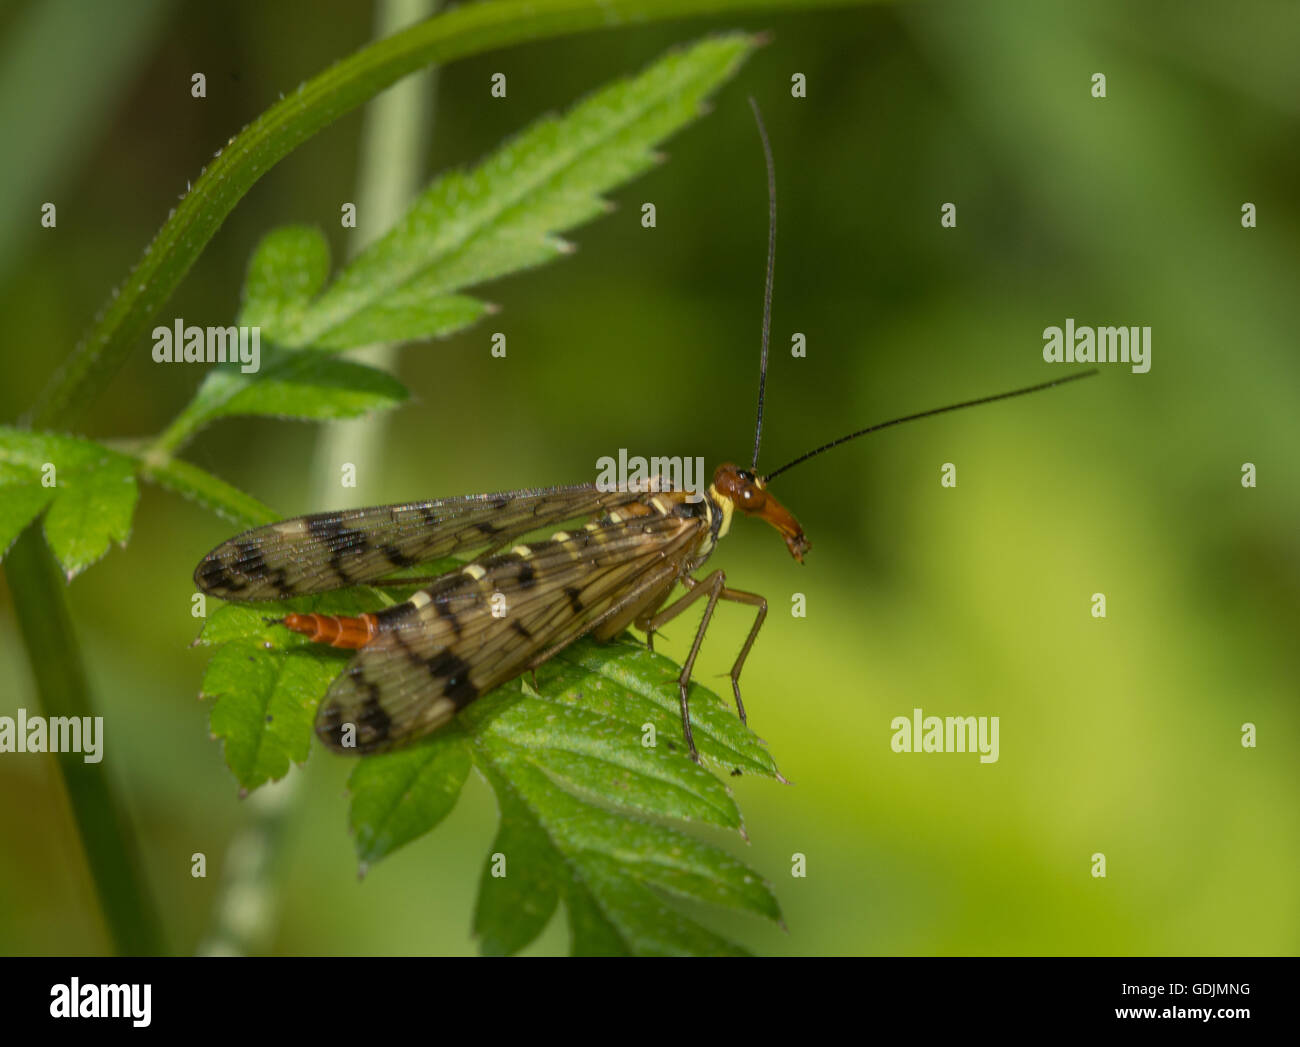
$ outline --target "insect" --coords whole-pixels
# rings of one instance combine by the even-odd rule
[[[401,604],[351,617],[292,612],[279,622],[317,642],[357,650],[350,663],[331,686],[317,713],[315,732],[326,746],[339,752],[369,754],[409,743],[446,723],[475,698],[541,665],[584,635],[607,641],[633,625],[644,632],[651,648],[655,631],[702,600],[704,612],[678,679],[683,735],[696,762],[687,690],[698,653],[718,602],[733,602],[752,609],[754,621],[729,674],[739,717],[747,720],[738,680],[768,611],[766,599],[757,594],[731,588],[722,569],[696,576],[738,514],[764,520],[780,534],[794,560],[802,562],[811,545],[800,524],[767,487],[774,477],[849,440],[908,421],[1035,392],[1094,374],[1089,372],[874,424],[829,442],[764,475],[758,472],[768,354],[775,243],[775,176],[770,144],[756,104],[751,99],[767,165],[769,225],[756,428],[751,466],[719,465],[702,499],[654,477],[642,490],[602,490],[595,484],[511,491],[308,515],[248,530],[213,549],[196,567],[195,582],[206,593],[234,601],[276,600],[362,584],[394,584],[393,572],[449,555],[474,554],[466,564],[433,578]],[[543,540],[522,541],[526,534],[576,521]]]

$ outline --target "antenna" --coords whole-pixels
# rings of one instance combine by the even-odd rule
[[[765,159],[768,185],[769,217],[768,248],[761,339],[761,353],[755,436],[751,469],[756,472],[761,440],[766,377],[769,352],[770,318],[773,289],[776,217],[775,177],[773,156],[767,132],[756,100],[751,95],[748,100],[753,111],[761,141]]]
[[[958,403],[897,418],[862,429],[834,440],[800,456],[763,477],[764,483],[798,465],[828,450],[864,435],[907,422],[940,414],[1029,394],[1092,376],[1098,374],[1098,369],[1093,368],[1086,371],[1051,381],[1007,392]],[[761,397],[760,393],[760,418],[761,414]]]

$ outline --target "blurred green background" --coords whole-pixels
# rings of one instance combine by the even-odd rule
[[[794,785],[734,780],[753,844],[718,837],[773,881],[790,930],[708,913],[708,922],[765,954],[1294,954],[1300,945],[1299,549],[1297,282],[1300,9],[1287,3],[1185,4],[1170,2],[907,4],[819,14],[673,23],[527,45],[441,70],[428,171],[473,161],[529,122],[712,28],[772,29],[774,38],[717,97],[715,111],[669,143],[670,162],[615,194],[618,210],[575,233],[576,255],[485,289],[502,314],[449,341],[407,347],[397,368],[417,398],[383,432],[381,468],[359,478],[355,504],[580,481],[616,449],[742,460],[750,451],[766,219],[763,163],[745,95],[762,103],[776,155],[780,212],[765,467],[862,424],[1067,373],[1041,361],[1042,329],[1065,322],[1153,326],[1153,369],[1143,376],[1116,365],[1086,384],[879,433],[774,482],[815,545],[801,568],[768,528],[742,520],[711,562],[774,607],[745,672],[749,719]],[[121,0],[107,23],[77,3],[11,3],[0,15],[3,376],[0,417],[11,422],[31,402],[213,151],[277,98],[370,38],[371,10],[356,2],[183,4]],[[232,528],[178,498],[146,488],[131,543],[73,582],[71,597],[107,736],[173,950],[192,952],[209,932],[226,854],[251,819],[195,699],[206,654],[192,650],[191,570]],[[316,749],[298,779],[275,853],[276,901],[254,919],[272,953],[472,953],[470,914],[496,817],[490,791],[474,777],[447,823],[358,878],[345,820],[347,762]],[[0,757],[0,952],[100,953],[108,943],[79,846],[49,757]],[[288,156],[239,205],[164,312],[197,324],[231,323],[248,253],[266,230],[292,221],[322,225],[342,258],[339,202],[354,198],[362,114],[353,113]],[[208,430],[185,455],[291,515],[318,508],[314,426],[233,419]],[[144,342],[78,431],[98,438],[155,434],[198,383],[195,369],[156,367]],[[936,715],[999,715],[1002,758],[892,753],[890,720],[917,707]],[[7,589],[0,588],[0,715],[36,704]],[[702,656],[700,677],[720,688],[750,618],[723,607]],[[529,952],[564,952],[568,935],[558,921]],[[42,201],[58,202],[58,229],[38,228]],[[691,627],[670,628],[668,653],[683,655]],[[508,100],[488,99],[489,76],[508,74]],[[509,335],[508,359],[489,356],[491,330]],[[807,333],[807,359],[789,357],[791,331]],[[192,72],[207,74],[208,98],[190,98]],[[194,851],[208,855],[208,879],[190,877]],[[939,207],[957,203],[957,228],[940,228]],[[1090,97],[1092,73],[1107,74],[1108,98]],[[645,200],[658,207],[656,230],[638,224]],[[958,488],[939,485],[943,462],[957,464]],[[807,75],[808,98],[790,97],[792,73]],[[790,616],[791,593],[807,594],[807,618]],[[1107,594],[1108,618],[1090,616],[1092,593]],[[807,855],[807,879],[790,877],[792,853]],[[1245,201],[1258,206],[1258,229],[1240,226]],[[1241,488],[1245,461],[1257,464],[1259,487]],[[1258,725],[1258,748],[1241,747],[1244,722]],[[1092,853],[1106,854],[1108,877],[1090,876]],[[44,49],[19,48],[43,24]]]

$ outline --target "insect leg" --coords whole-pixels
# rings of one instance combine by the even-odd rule
[[[692,759],[699,764],[700,758],[694,743],[689,714],[688,690],[692,669],[720,594],[725,590],[725,573],[718,569],[701,581],[684,574],[679,581],[689,590],[679,599],[638,625],[648,632],[655,630],[684,611],[700,598],[707,595],[708,601],[691,649],[685,661],[678,681],[684,734]]]
[[[730,673],[731,681],[740,719],[743,724],[747,724],[747,719],[741,696],[739,685],[739,677],[746,659],[754,643],[767,614],[767,600],[758,594],[724,588],[719,594],[719,599],[755,607],[757,611],[754,623]]]

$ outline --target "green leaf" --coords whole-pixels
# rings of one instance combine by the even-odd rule
[[[44,533],[48,544],[69,579],[101,558],[114,540],[124,545],[129,536],[138,492],[132,459],[96,443],[68,436],[0,427],[0,553],[7,552],[20,532],[44,509]]]
[[[238,415],[259,415],[308,420],[329,420],[351,418],[398,406],[407,398],[408,392],[397,379],[373,367],[314,354],[275,354],[273,363],[257,375],[239,376],[245,379],[243,385],[211,413],[210,418]]]
[[[5,555],[21,533],[33,519],[42,512],[55,495],[55,490],[31,485],[24,482],[9,482],[6,472],[0,470],[0,559]]]
[[[602,193],[641,174],[656,162],[655,146],[701,114],[704,99],[731,76],[756,45],[753,36],[728,33],[668,54],[635,78],[618,82],[590,96],[562,117],[544,117],[473,170],[445,174],[430,185],[396,227],[362,253],[281,337],[285,345],[340,349],[380,340],[394,341],[445,335],[474,322],[483,311],[482,304],[452,292],[554,259],[571,248],[557,235],[609,210]]]
[[[373,343],[388,343],[444,337],[470,326],[491,309],[487,304],[470,296],[455,294],[429,295],[419,286],[407,286],[396,290],[385,299],[360,310],[317,338],[313,344],[315,348],[340,350]]]
[[[163,466],[188,439],[215,419],[235,415],[265,415],[306,420],[330,420],[353,417],[396,406],[406,399],[409,393],[395,378],[374,368],[347,361],[334,360],[320,354],[290,353],[269,345],[263,353],[264,367],[257,373],[244,373],[236,367],[219,367],[209,371],[194,398],[143,455],[146,466]]]
[[[674,828],[614,814],[577,797],[552,781],[528,751],[486,742],[475,746],[476,762],[496,791],[502,810],[501,827],[482,875],[474,928],[486,954],[508,954],[520,950],[543,929],[558,898],[566,901],[574,952],[583,955],[733,954],[742,951],[667,905],[664,894],[745,910],[779,921],[780,912],[770,888],[761,877],[721,849],[697,841]]]
[[[515,953],[541,931],[559,899],[566,903],[574,952],[582,954],[714,954],[735,952],[736,948],[665,904],[666,895],[744,910],[779,921],[780,913],[769,886],[754,872],[723,851],[660,823],[660,819],[694,820],[743,831],[740,813],[726,784],[689,759],[682,741],[676,680],[680,669],[669,660],[627,640],[605,645],[583,640],[539,668],[537,688],[524,696],[506,687],[473,703],[459,718],[472,744],[473,760],[497,793],[503,820],[491,853],[504,856],[507,876],[495,875],[491,858],[482,877],[475,927],[485,953]],[[693,684],[690,709],[698,747],[705,761],[780,778],[766,749],[715,693]],[[651,724],[656,745],[645,746]],[[521,860],[528,867],[525,877],[517,876]]]
[[[364,866],[431,830],[453,810],[472,763],[462,730],[451,723],[422,742],[409,748],[360,760],[348,781],[352,797],[350,820],[358,854]]]
[[[298,322],[310,301],[321,291],[328,277],[330,266],[329,246],[322,232],[315,227],[287,226],[272,231],[261,240],[251,257],[242,295],[243,303],[239,325],[260,326],[263,337],[272,342],[280,342],[285,334]]]
[[[347,653],[319,646],[287,650],[272,658],[260,657],[263,647],[245,640],[223,646],[214,656],[205,672],[203,697],[217,697],[209,722],[213,737],[224,739],[226,761],[246,789],[283,777],[292,762],[304,762],[309,750],[315,709],[321,694],[346,663]]]

